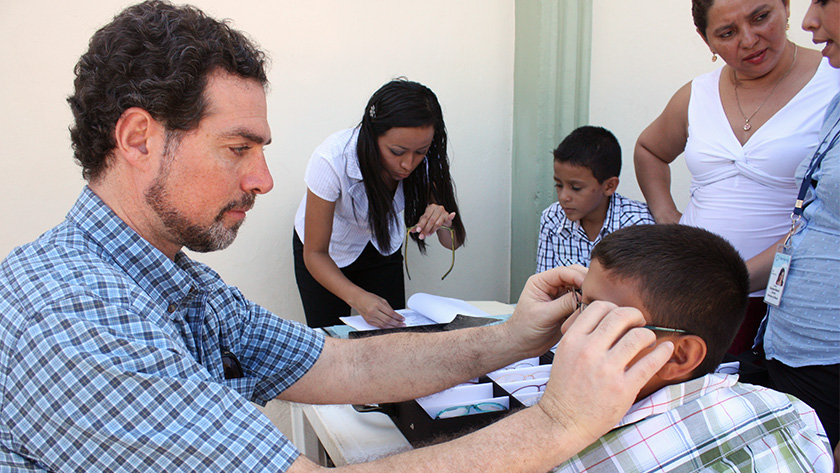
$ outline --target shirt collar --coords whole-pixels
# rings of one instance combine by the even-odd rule
[[[620,215],[615,211],[616,193],[613,193],[610,197],[609,203],[606,215],[600,231],[593,244],[599,242],[601,238],[620,227]],[[588,238],[579,221],[572,221],[563,213],[560,222],[560,227],[567,232],[572,233],[577,233],[583,238]]]
[[[738,375],[733,375],[713,373],[702,377],[693,379],[682,383],[666,386],[634,404],[616,427],[620,427],[640,421],[646,418],[672,410],[689,403],[716,390],[728,388],[734,385],[738,379]]]
[[[161,301],[164,310],[173,304],[177,306],[195,285],[193,278],[182,268],[189,264],[189,258],[180,252],[176,256],[177,264],[168,258],[150,243],[144,239],[119,218],[90,188],[86,186],[74,206],[67,214],[67,220],[82,230],[98,247],[97,251],[102,257],[121,269],[132,279],[154,300]]]
[[[620,214],[616,210],[617,193],[614,192],[610,197],[608,208],[600,234],[602,237],[610,232],[620,228],[621,223],[620,220]]]

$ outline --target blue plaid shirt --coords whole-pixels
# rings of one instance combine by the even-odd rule
[[[284,320],[244,298],[238,289],[226,285],[216,273],[180,252],[173,263],[120,220],[91,190],[86,187],[65,221],[30,244],[15,249],[0,266],[0,471],[111,471],[275,471],[287,469],[300,453],[249,401],[265,404],[304,375],[320,355],[324,339],[303,325]],[[224,350],[237,354],[245,377],[225,381],[221,357]]]

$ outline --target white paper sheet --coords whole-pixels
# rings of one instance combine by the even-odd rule
[[[485,317],[489,316],[488,313],[471,305],[463,300],[424,293],[416,293],[407,300],[407,309],[396,310],[405,317],[405,326],[429,325],[439,323],[449,323],[458,315]],[[379,328],[367,323],[361,315],[340,318],[344,323],[358,330],[375,330]]]

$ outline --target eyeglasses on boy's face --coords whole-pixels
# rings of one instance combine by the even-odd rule
[[[442,226],[439,228],[447,230],[450,232],[451,250],[452,254],[450,267],[441,278],[441,280],[448,276],[454,267],[455,259],[455,233],[454,228],[447,226]],[[409,271],[407,258],[409,237],[411,232],[415,227],[411,227],[406,230],[403,248],[403,255],[406,274],[409,280],[411,279]]]
[[[581,312],[587,308],[588,304],[583,301],[582,293],[579,289],[571,288],[569,290],[573,295],[575,303],[575,311]],[[665,333],[676,333],[685,334],[689,333],[686,330],[673,328],[664,327],[653,325],[646,325],[642,327],[650,330],[657,331]]]

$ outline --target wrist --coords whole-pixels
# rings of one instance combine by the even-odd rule
[[[350,307],[360,312],[361,313],[360,308],[365,305],[365,301],[370,293],[358,286],[355,286],[348,291],[348,295],[344,300]]]
[[[530,409],[535,411],[535,415],[549,438],[559,446],[559,451],[554,452],[558,459],[557,464],[561,463],[585,448],[597,439],[590,436],[584,431],[580,431],[572,420],[564,413],[564,407],[574,409],[574,406],[562,406],[552,398],[543,395],[543,399]]]

